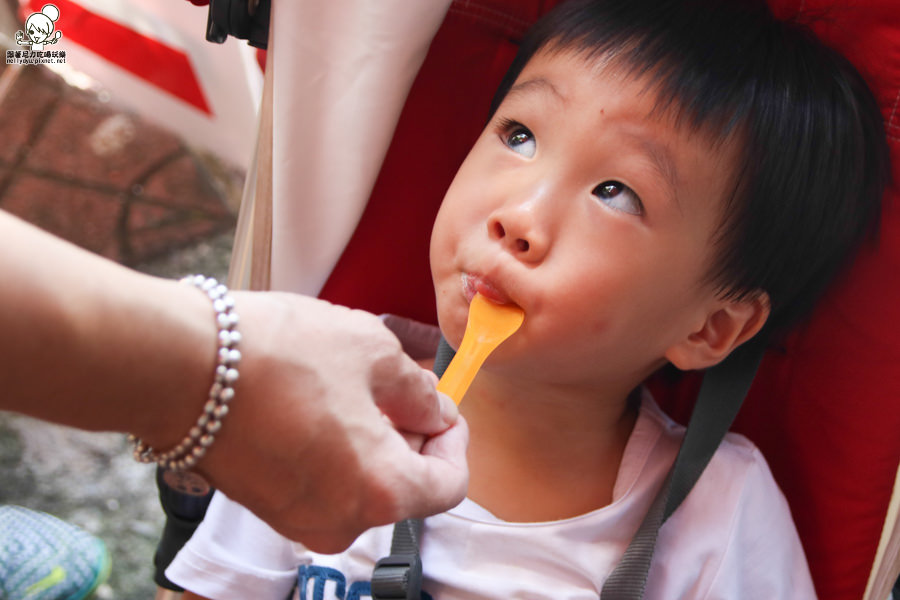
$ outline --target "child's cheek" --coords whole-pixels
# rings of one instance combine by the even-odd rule
[[[445,279],[443,285],[439,285],[436,290],[438,321],[442,334],[450,345],[457,349],[464,333],[468,314],[468,308],[461,295],[455,292]]]

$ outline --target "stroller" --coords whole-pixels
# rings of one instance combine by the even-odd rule
[[[273,95],[316,68],[276,50],[305,35],[327,47],[366,42],[364,31],[353,32],[353,41],[321,39],[297,17],[273,19],[257,159],[241,216],[230,281],[233,287],[287,290],[318,295],[327,300],[376,313],[391,313],[429,323],[437,322],[427,260],[429,231],[443,193],[482,127],[492,93],[514,55],[526,28],[560,0],[423,1],[402,52],[386,57],[379,105],[376,117],[387,126],[371,133],[370,148],[385,148],[384,161],[376,151],[360,163],[337,163],[340,174],[355,173],[353,183],[342,182],[341,203],[327,207],[287,202],[286,198],[334,198],[334,183],[320,174],[336,172],[327,145],[294,162],[308,165],[304,172],[283,173],[277,157],[297,152],[287,134],[305,111],[271,105]],[[895,185],[886,195],[878,247],[864,250],[850,270],[820,304],[813,317],[764,358],[734,429],[752,439],[765,455],[792,508],[820,599],[887,599],[900,571],[900,402],[900,285],[892,276],[900,266],[900,196]],[[864,75],[882,107],[891,149],[900,153],[900,16],[893,1],[769,0],[777,15],[809,21],[815,33],[850,59]],[[652,388],[661,406],[677,421],[688,422],[700,379],[689,374],[676,381],[653,381]],[[441,156],[421,152],[417,147],[425,130],[443,143]],[[893,156],[893,177],[900,178],[900,157]],[[303,12],[300,3],[279,10]],[[454,119],[433,120],[432,114],[453,115]]]

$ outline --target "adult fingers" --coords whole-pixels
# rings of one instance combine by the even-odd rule
[[[436,392],[436,378],[432,373],[421,368],[412,360],[404,355],[393,365],[380,365],[373,373],[374,379],[372,389],[376,405],[382,410],[399,429],[429,435],[441,432],[455,423],[458,417],[458,410],[454,402],[444,395]]]
[[[468,427],[464,419],[460,418],[454,425],[440,434],[429,438],[423,446],[417,461],[417,467],[412,470],[413,476],[412,480],[418,489],[418,493],[409,495],[411,503],[404,508],[405,512],[419,517],[423,517],[445,511],[459,504],[466,495],[469,475],[466,454],[469,437]]]

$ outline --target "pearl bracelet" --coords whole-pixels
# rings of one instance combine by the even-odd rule
[[[184,277],[181,282],[195,286],[205,292],[213,303],[218,327],[218,346],[215,378],[208,394],[208,399],[198,420],[181,442],[170,450],[160,453],[132,434],[127,437],[133,445],[133,455],[136,460],[143,463],[156,463],[169,472],[182,472],[193,468],[214,441],[214,436],[221,429],[222,421],[229,411],[229,403],[234,397],[234,385],[239,377],[238,366],[242,355],[237,348],[242,336],[236,329],[239,319],[234,309],[235,303],[226,286],[220,284],[214,279],[199,275]]]

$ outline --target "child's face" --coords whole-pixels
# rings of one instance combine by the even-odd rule
[[[580,385],[636,385],[663,363],[668,349],[702,326],[717,298],[713,288],[705,282],[710,263],[711,241],[730,187],[735,156],[727,145],[712,149],[703,135],[675,127],[669,115],[649,116],[657,96],[641,82],[616,76],[612,68],[599,68],[573,52],[539,52],[527,65],[463,163],[447,193],[435,223],[431,245],[431,261],[440,325],[449,342],[457,348],[465,327],[469,301],[477,290],[496,301],[516,303],[526,311],[524,325],[488,360],[488,368],[529,380]]]

